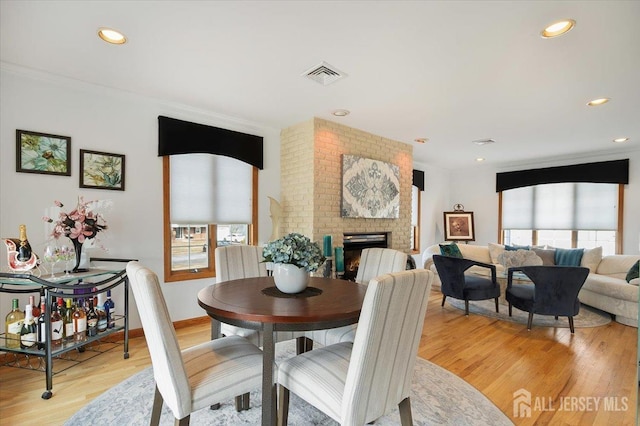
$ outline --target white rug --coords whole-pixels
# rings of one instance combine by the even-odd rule
[[[508,304],[499,304],[499,313],[495,313],[495,300],[469,301],[469,309],[470,315],[475,314],[526,325],[528,320],[528,312],[522,311],[514,307],[512,309],[512,317],[508,316]],[[578,315],[574,317],[574,328],[602,326],[611,323],[611,316],[607,313],[582,304]],[[546,327],[569,328],[569,322],[567,317],[559,317],[557,321],[553,316],[540,315],[534,314],[533,321],[533,327],[539,326]],[[465,305],[463,300],[446,297],[445,306],[449,304],[454,307],[461,310],[464,316]]]
[[[411,401],[414,425],[486,425],[497,426],[514,424],[496,406],[476,389],[458,377],[444,369],[418,357],[412,387]],[[151,368],[147,368],[105,392],[71,417],[65,424],[71,426],[93,424],[121,426],[126,425],[148,425],[154,390],[154,382]],[[191,415],[191,425],[259,425],[261,421],[261,390],[254,390],[250,397],[251,409],[239,413],[235,411],[234,401],[224,401],[219,410],[203,409]],[[336,422],[291,393],[289,417],[289,425],[301,426],[312,425],[336,425]],[[277,343],[276,350],[277,360],[295,355],[295,347],[293,341]],[[386,416],[376,421],[374,425],[400,425],[400,419],[397,409]],[[160,425],[172,425],[174,421],[173,415],[165,404]]]

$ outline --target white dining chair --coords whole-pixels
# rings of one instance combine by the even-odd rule
[[[156,385],[150,424],[158,426],[163,402],[170,408],[175,418],[176,425],[188,425],[191,413],[201,409],[235,397],[237,405],[239,398],[253,390],[262,388],[262,351],[246,339],[238,336],[227,337],[209,341],[180,351],[176,335],[157,276],[154,272],[135,261],[128,263],[126,269],[136,303],[151,358],[154,378]]]
[[[355,281],[360,284],[368,284],[370,280],[381,275],[406,270],[408,255],[398,250],[386,248],[368,248],[362,250],[360,261]],[[304,334],[312,342],[307,342],[305,347],[306,351],[312,349],[314,342],[324,346],[347,341],[353,342],[355,335],[357,324],[347,326],[323,330],[308,331]]]
[[[282,362],[278,367],[279,405],[278,417],[280,425],[287,425],[289,397],[291,391],[344,426],[360,426],[382,417],[398,406],[402,425],[412,425],[410,398],[411,382],[424,322],[428,299],[434,273],[428,270],[420,269],[399,272],[380,276],[371,280],[367,289],[354,342],[343,342],[306,352]]]

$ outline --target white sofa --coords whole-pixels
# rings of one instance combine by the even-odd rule
[[[579,294],[579,298],[582,303],[610,313],[617,322],[631,326],[638,327],[638,299],[640,279],[637,278],[628,283],[625,278],[630,268],[640,259],[640,255],[616,255],[602,256],[602,251],[599,247],[594,249],[585,249],[581,265],[589,268],[590,272]],[[504,271],[504,267],[496,260],[505,246],[489,243],[488,247],[469,244],[458,244],[461,254],[466,258],[485,263],[495,264],[498,275]],[[436,272],[432,286],[437,289],[441,284],[432,258],[433,254],[440,254],[440,248],[438,244],[429,247],[423,252],[422,259],[423,268]],[[472,266],[470,273],[474,271]]]

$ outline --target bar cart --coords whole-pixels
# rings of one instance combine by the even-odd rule
[[[85,346],[116,333],[123,332],[124,359],[129,359],[128,344],[129,321],[128,317],[129,291],[129,285],[124,266],[129,259],[94,258],[92,262],[105,262],[118,267],[98,268],[92,268],[65,276],[63,272],[52,278],[43,278],[27,273],[21,274],[0,272],[0,292],[16,294],[25,294],[36,293],[44,295],[47,311],[57,297],[76,299],[89,298],[121,286],[124,294],[122,310],[120,314],[113,314],[112,321],[112,327],[94,336],[87,336],[85,341],[66,341],[54,347],[51,340],[51,315],[44,315],[47,337],[42,349],[32,348],[9,347],[8,341],[10,337],[4,333],[0,334],[0,352],[20,354],[30,357],[41,357],[44,361],[44,367],[46,378],[46,389],[41,396],[45,400],[52,397],[53,381],[53,359],[71,351],[84,351]]]

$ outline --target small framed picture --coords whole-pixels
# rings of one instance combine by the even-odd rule
[[[89,188],[113,190],[125,190],[125,155],[85,150],[80,149],[80,179],[79,186],[82,188]]]
[[[16,172],[69,176],[71,175],[71,137],[21,130],[16,130]]]
[[[445,240],[450,241],[475,241],[474,230],[473,212],[453,211],[455,212],[444,212],[444,218]]]

